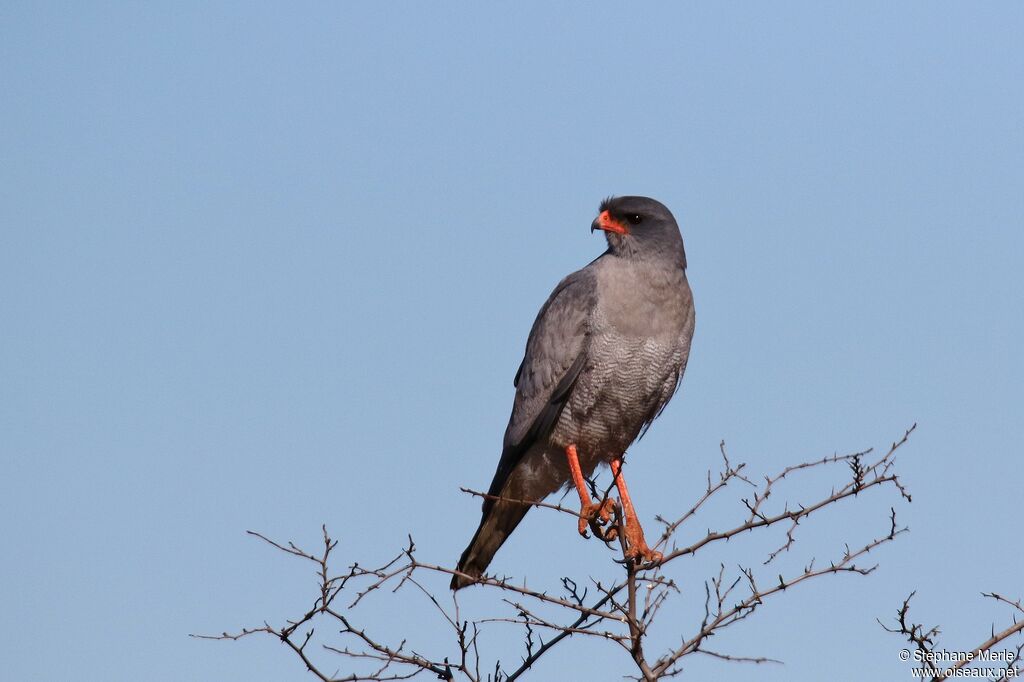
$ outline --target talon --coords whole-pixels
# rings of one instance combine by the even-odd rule
[[[581,508],[578,523],[578,532],[585,538],[589,538],[587,531],[588,526],[596,537],[607,543],[618,537],[618,529],[610,524],[616,509],[616,501],[610,498],[606,498],[599,502],[593,502],[587,490],[586,483],[579,463],[576,445],[571,444],[565,447],[566,456],[571,478],[580,498]]]
[[[636,566],[648,567],[661,561],[663,557],[662,553],[652,549],[647,545],[642,528],[635,516],[626,518],[626,534],[627,548],[625,552],[626,558],[633,561]]]
[[[578,526],[579,534],[586,539],[590,537],[587,531],[588,525],[593,524],[592,517],[594,510],[588,508],[595,506],[591,504],[592,505],[585,505],[581,508],[580,517],[578,521]]]
[[[618,532],[614,526],[608,526],[611,522],[615,508],[615,501],[607,497],[597,510],[597,516],[590,519],[590,525],[595,535],[605,542],[609,542],[617,538]]]
[[[635,565],[648,567],[661,561],[663,556],[660,552],[653,550],[647,545],[641,525],[631,502],[624,479],[621,474],[621,460],[616,459],[611,462],[611,466],[616,486],[619,491],[625,516],[625,534],[626,546],[625,555],[626,559],[633,561]]]
[[[615,506],[614,500],[606,499],[602,502],[583,502],[581,509],[579,523],[579,532],[585,538],[589,537],[586,531],[588,525],[595,537],[607,541],[614,539],[617,535],[617,530],[613,528],[606,528],[612,517]]]

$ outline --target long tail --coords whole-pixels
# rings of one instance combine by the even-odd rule
[[[491,505],[489,509],[485,508],[479,527],[458,562],[457,569],[462,575],[453,576],[450,586],[452,590],[457,590],[472,584],[481,576],[498,550],[528,512],[530,505],[506,500],[499,500]]]

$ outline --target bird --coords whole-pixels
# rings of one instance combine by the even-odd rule
[[[623,513],[627,559],[646,565],[662,557],[648,546],[622,474],[623,458],[627,448],[647,431],[677,391],[687,365],[695,323],[693,298],[686,274],[686,254],[678,224],[669,209],[654,198],[622,195],[603,200],[589,229],[604,233],[608,248],[588,265],[562,279],[539,310],[528,337],[524,356],[513,381],[515,395],[498,465],[483,503],[480,524],[458,562],[450,584],[453,591],[478,582],[494,556],[533,505],[563,487],[574,486],[581,502],[578,532],[586,538],[588,525],[601,539],[610,540],[618,534],[614,528],[603,530],[614,510],[614,501],[593,502],[584,480],[601,464],[610,466]]]

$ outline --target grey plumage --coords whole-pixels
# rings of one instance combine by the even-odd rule
[[[686,257],[676,220],[664,205],[647,197],[620,197],[603,201],[599,212],[629,233],[607,232],[608,250],[587,266],[562,280],[538,313],[527,342],[525,354],[514,381],[516,392],[500,459],[488,493],[505,499],[484,501],[481,523],[460,559],[457,570],[470,577],[453,576],[452,589],[464,588],[483,573],[496,552],[530,508],[515,500],[539,501],[571,480],[564,449],[575,443],[583,472],[589,475],[599,465],[620,456],[662,411],[675,392],[686,368],[694,325],[694,305],[685,273]]]

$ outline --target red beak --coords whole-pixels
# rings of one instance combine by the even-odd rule
[[[604,209],[592,224],[591,231],[595,229],[600,229],[609,232],[613,232],[622,235],[628,235],[629,231],[627,227],[618,221],[611,217],[608,211]]]

